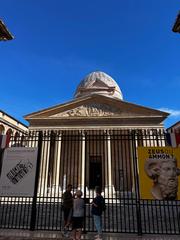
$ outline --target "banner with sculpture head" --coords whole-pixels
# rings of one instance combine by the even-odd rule
[[[148,199],[169,200],[173,200],[177,199],[180,200],[180,148],[164,147],[138,147],[138,169],[139,173],[140,193],[141,199]]]

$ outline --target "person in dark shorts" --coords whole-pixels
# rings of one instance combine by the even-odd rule
[[[67,235],[69,225],[71,224],[72,215],[73,203],[73,196],[71,192],[72,188],[72,185],[70,184],[69,183],[66,190],[63,194],[62,199],[63,203],[62,203],[64,214],[64,225],[63,234],[66,235]]]
[[[81,234],[83,226],[84,214],[84,200],[80,197],[82,197],[82,192],[81,190],[77,190],[75,195],[76,197],[73,202],[73,210],[72,227],[73,228],[72,235],[72,239],[75,240],[80,240],[81,238]]]

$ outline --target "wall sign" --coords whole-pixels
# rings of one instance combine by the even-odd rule
[[[34,186],[36,170],[37,158],[37,148],[14,147],[5,149],[3,159],[0,180],[0,196],[17,196],[32,197],[34,192]]]
[[[140,185],[140,194],[142,199],[148,199],[169,200],[175,200],[180,199],[180,148],[166,147],[138,147],[138,165]]]

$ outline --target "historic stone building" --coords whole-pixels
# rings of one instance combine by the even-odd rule
[[[3,40],[4,41],[8,40],[12,40],[13,38],[13,37],[9,31],[6,26],[3,22],[4,21],[0,20],[0,41]]]
[[[62,130],[77,129],[81,130],[90,129],[102,129],[109,130],[107,129],[132,128],[154,128],[159,129],[164,127],[163,122],[168,115],[168,113],[149,108],[124,101],[122,93],[117,83],[109,76],[105,73],[101,72],[92,72],[82,80],[76,90],[74,99],[68,102],[61,104],[26,115],[25,119],[30,123],[29,130]]]
[[[26,115],[25,118],[29,123],[29,131],[38,131],[51,132],[50,137],[47,133],[46,139],[43,143],[43,148],[40,177],[41,183],[45,188],[57,191],[64,189],[66,184],[70,182],[76,187],[82,188],[86,187],[87,191],[94,189],[95,185],[100,185],[105,193],[106,189],[109,194],[115,191],[132,192],[134,187],[133,164],[133,140],[130,135],[125,134],[133,129],[140,130],[144,129],[150,131],[153,129],[158,130],[164,129],[163,122],[168,115],[168,113],[124,101],[122,93],[116,81],[104,72],[97,71],[89,74],[81,81],[75,92],[74,99],[68,102],[45,109]],[[57,134],[53,139],[53,134]]]
[[[10,146],[16,146],[16,142],[22,143],[17,146],[21,145],[21,146],[23,145],[22,140],[23,140],[23,136],[27,134],[28,131],[28,127],[24,124],[19,121],[10,115],[5,112],[1,110],[0,111],[0,169],[1,169],[3,149]],[[12,137],[13,135],[13,140],[15,141],[12,141]]]
[[[179,14],[178,14],[175,22],[172,29],[173,32],[180,33],[180,11]]]
[[[168,128],[167,129],[168,132],[175,132],[180,133],[180,121],[177,122],[173,124],[173,125]]]
[[[13,117],[7,113],[1,110],[0,111],[0,135],[13,135],[20,136],[28,132],[28,126],[27,126]]]

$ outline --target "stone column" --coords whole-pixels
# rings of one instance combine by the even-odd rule
[[[105,175],[106,173],[105,179],[107,179],[105,185],[106,183],[105,188],[105,194],[109,195],[108,196],[108,197],[112,197],[112,196],[114,192],[114,187],[112,181],[112,167],[111,150],[111,140],[109,132],[110,131],[106,131],[106,141],[105,139],[106,143],[105,145],[107,148],[107,164],[105,166]],[[107,170],[106,168],[107,166]]]
[[[82,162],[81,167],[81,176],[80,183],[81,181],[80,187],[82,190],[83,192],[84,188],[84,184],[86,184],[85,181],[85,134],[83,130],[81,133],[82,134],[81,147],[81,164]]]
[[[41,159],[41,167],[39,183],[39,190],[40,196],[46,196],[47,194],[47,187],[48,175],[49,163],[50,145],[50,134],[45,132],[44,131],[43,136],[42,150]]]
[[[61,132],[60,134],[57,133],[56,135],[54,153],[54,163],[55,163],[53,167],[53,180],[54,194],[57,195],[58,195],[59,191],[62,190],[59,185],[60,185],[59,181],[60,177],[60,170],[61,154],[61,146],[62,136]]]

